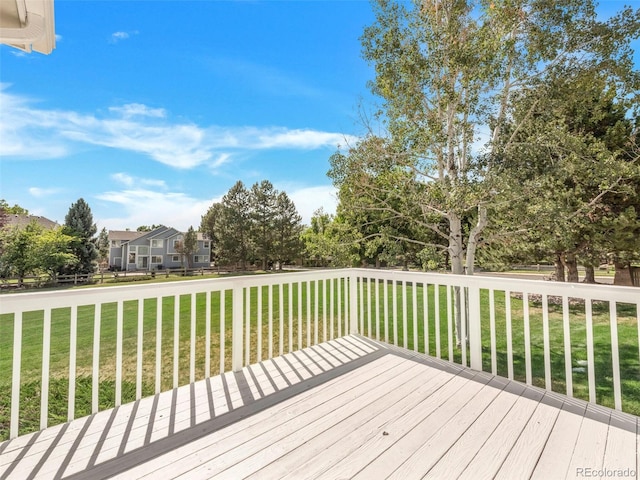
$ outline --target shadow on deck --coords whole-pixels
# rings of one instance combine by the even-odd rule
[[[638,478],[640,425],[637,417],[398,348],[353,335],[320,344],[244,368],[241,372],[230,372],[0,444],[0,479],[55,478],[248,478],[474,478],[562,478],[613,477]]]

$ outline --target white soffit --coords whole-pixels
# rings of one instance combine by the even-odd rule
[[[0,0],[0,43],[12,46],[27,52],[34,51],[45,54],[51,53],[55,46],[54,8],[52,0]]]

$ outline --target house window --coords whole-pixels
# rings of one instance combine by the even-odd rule
[[[130,252],[128,258],[128,263],[131,264],[135,264],[136,262],[136,253],[132,252]]]
[[[152,239],[151,242],[151,248],[162,248],[163,246],[163,239]]]
[[[173,255],[172,258],[172,262],[180,262],[180,256],[178,255]]]
[[[120,247],[120,241],[118,240],[111,240],[111,247],[114,248]]]
[[[140,246],[137,247],[137,253],[140,255],[148,255],[149,251],[149,247],[140,245]]]
[[[209,241],[204,241],[203,243],[203,247],[204,249],[208,249],[210,248],[210,244]]]
[[[151,256],[151,263],[154,264],[162,264],[163,260],[162,261],[162,256],[157,256],[153,255],[155,256]]]
[[[194,255],[194,262],[197,263],[206,263],[207,261],[207,256],[205,255]]]
[[[182,236],[178,236],[177,238],[173,240],[173,247],[175,251],[175,249],[177,244],[182,243]]]

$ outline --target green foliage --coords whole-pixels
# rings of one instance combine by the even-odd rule
[[[75,266],[66,269],[65,273],[79,273],[84,274],[93,272],[95,267],[94,263],[98,256],[98,252],[93,238],[97,231],[97,228],[93,221],[93,217],[89,205],[81,198],[71,205],[65,219],[64,227],[67,234],[75,238],[72,247],[73,254],[78,258],[78,262]]]
[[[22,207],[17,204],[10,206],[5,199],[0,199],[0,210],[6,214],[19,215],[29,215],[29,211]]]
[[[239,264],[242,269],[246,269],[247,264],[256,260],[262,264],[263,269],[267,269],[271,262],[287,262],[297,259],[302,251],[300,235],[302,229],[300,217],[293,202],[286,194],[275,189],[270,182],[266,180],[253,185],[248,191],[239,180],[223,198],[220,203],[214,203],[202,218],[200,228],[212,241],[212,249],[216,260],[222,263]]]
[[[72,236],[66,234],[63,227],[52,230],[45,230],[34,221],[23,228],[14,228],[0,232],[0,242],[2,249],[0,256],[0,274],[5,277],[18,277],[20,283],[26,275],[45,273],[54,278],[61,269],[73,267],[78,261],[76,257],[72,252],[72,246],[75,240]]]

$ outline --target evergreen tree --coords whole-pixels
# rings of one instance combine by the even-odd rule
[[[250,209],[251,203],[250,194],[242,182],[238,181],[223,198],[220,217],[216,220],[218,245],[218,252],[223,262],[238,263],[242,270],[246,270],[247,264],[250,257],[252,245],[251,238],[251,214]]]
[[[67,269],[67,273],[75,273],[86,274],[94,271],[94,263],[98,256],[98,252],[96,246],[94,237],[97,231],[90,208],[82,197],[77,202],[72,204],[65,218],[65,233],[75,237],[72,248],[74,254],[78,260],[78,264]]]
[[[276,204],[278,192],[268,180],[263,180],[262,182],[254,184],[251,189],[251,212],[252,228],[251,235],[257,258],[261,261],[263,270],[267,270],[269,263],[273,259],[275,243],[275,229]]]
[[[274,250],[274,258],[279,264],[279,269],[282,269],[283,264],[294,260],[302,256],[303,246],[301,239],[302,227],[302,218],[298,213],[294,203],[285,192],[280,192],[276,199],[274,222],[274,231],[275,235]]]

